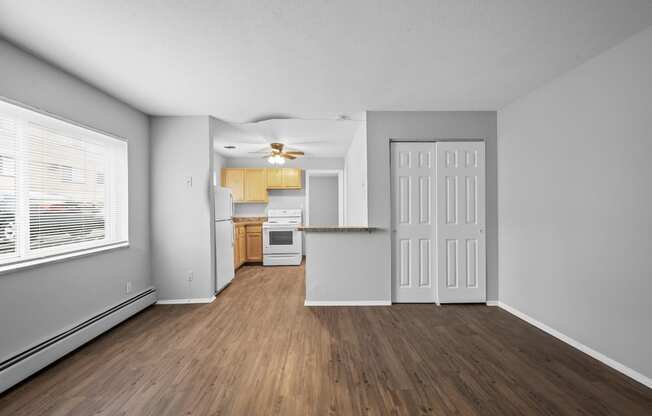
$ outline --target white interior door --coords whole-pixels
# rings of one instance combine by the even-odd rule
[[[438,142],[436,146],[437,154],[437,242],[437,287],[438,303],[475,302],[486,302],[485,197],[485,159],[484,142]]]
[[[435,143],[391,143],[392,211],[392,302],[435,302],[434,266],[435,206]]]

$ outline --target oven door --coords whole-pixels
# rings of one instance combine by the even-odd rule
[[[299,253],[301,249],[300,242],[301,237],[298,231],[293,227],[275,227],[263,228],[263,254],[292,254]]]

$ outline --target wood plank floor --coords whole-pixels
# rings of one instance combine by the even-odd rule
[[[1,396],[0,415],[437,415],[652,415],[652,391],[496,307],[470,306],[396,305],[389,307],[304,308],[303,267],[276,267],[244,266],[233,282],[211,305],[152,306]]]

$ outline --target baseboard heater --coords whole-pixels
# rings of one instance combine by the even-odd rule
[[[156,291],[153,287],[91,318],[10,358],[0,362],[0,394],[4,391],[89,341],[150,305],[156,302]]]

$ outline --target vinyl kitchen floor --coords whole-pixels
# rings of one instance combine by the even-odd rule
[[[152,306],[1,396],[0,415],[422,415],[652,415],[652,391],[500,309],[475,305],[396,305],[389,307],[304,307],[304,267],[279,267],[243,266],[232,283],[212,304]]]

